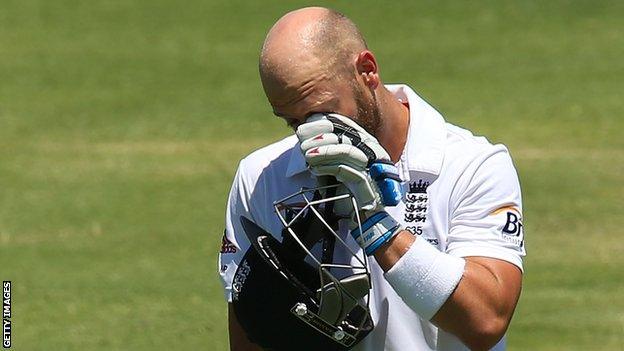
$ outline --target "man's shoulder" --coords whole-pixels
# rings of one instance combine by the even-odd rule
[[[283,139],[260,148],[252,152],[241,160],[239,167],[239,172],[246,175],[248,177],[256,178],[257,176],[268,168],[271,168],[285,173],[288,167],[292,153],[297,143],[297,139],[294,134]]]
[[[470,164],[479,164],[491,157],[495,155],[499,155],[506,158],[510,158],[509,152],[506,146],[502,144],[492,144],[486,137],[477,135],[466,129],[446,122],[446,128],[447,136],[446,141],[445,160],[447,165],[452,165],[456,167],[464,168]]]
[[[475,135],[472,131],[450,123],[446,121],[445,125],[447,134],[447,147],[466,147],[470,149],[479,149],[490,146],[492,145],[487,138],[483,136]]]

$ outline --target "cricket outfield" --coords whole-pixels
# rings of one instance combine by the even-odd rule
[[[227,2],[207,1],[102,1],[98,2],[6,0],[0,6],[0,278],[12,281],[13,343],[14,350],[223,350],[227,349],[226,310],[217,276],[216,256],[221,244],[225,201],[238,161],[251,151],[291,133],[271,112],[257,75],[257,55],[267,29],[283,12],[308,4],[300,1]],[[624,34],[622,1],[578,1],[388,2],[319,2],[344,12],[358,24],[378,58],[383,81],[407,83],[443,113],[447,120],[508,146],[519,171],[523,192],[527,253],[523,293],[508,334],[509,350],[624,350],[624,122]]]

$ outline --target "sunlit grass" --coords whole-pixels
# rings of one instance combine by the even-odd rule
[[[216,257],[222,234],[225,201],[238,161],[249,152],[291,132],[269,112],[257,75],[257,53],[267,29],[284,11],[305,5],[300,2],[217,2],[129,1],[119,2],[31,1],[3,1],[0,11],[0,278],[14,281],[14,349],[19,350],[152,350],[156,349],[225,350],[227,344],[224,302],[216,273]],[[378,57],[384,81],[409,83],[451,121],[509,146],[523,186],[527,251],[523,294],[508,335],[510,350],[618,350],[624,348],[624,216],[624,154],[622,88],[624,77],[624,27],[620,24],[624,11],[620,2],[501,2],[469,3],[447,2],[360,2],[327,3],[344,11],[358,23]]]

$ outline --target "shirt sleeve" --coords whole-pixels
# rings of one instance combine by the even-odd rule
[[[229,195],[226,210],[225,228],[222,240],[221,249],[218,258],[219,273],[224,292],[225,297],[228,302],[232,302],[232,296],[231,291],[232,281],[239,264],[250,244],[240,222],[240,216],[244,216],[253,221],[255,221],[252,215],[248,201],[250,193],[244,175],[243,165],[241,162],[235,176]]]
[[[447,253],[460,257],[475,256],[490,257],[510,262],[523,270],[522,259],[526,253],[524,243],[524,232],[522,222],[522,203],[520,186],[518,176],[508,152],[504,146],[498,144],[486,155],[473,161],[458,182],[452,196],[452,203],[456,204],[452,210],[450,218],[450,227],[447,246]]]

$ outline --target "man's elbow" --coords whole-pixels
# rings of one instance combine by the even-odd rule
[[[503,337],[509,324],[509,319],[502,317],[497,318],[489,318],[479,323],[473,327],[467,335],[464,335],[463,342],[472,350],[489,350],[497,344]]]

